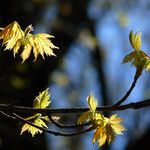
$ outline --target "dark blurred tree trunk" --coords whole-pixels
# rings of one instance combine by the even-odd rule
[[[126,148],[124,149],[127,150],[143,150],[141,149],[145,150],[149,150],[150,148],[149,140],[147,139],[150,139],[150,127],[145,133],[137,138],[134,138],[134,140],[132,139],[130,139],[128,143]]]

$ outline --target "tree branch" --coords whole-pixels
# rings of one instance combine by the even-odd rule
[[[129,89],[125,95],[116,103],[115,102],[114,106],[118,106],[124,102],[128,97],[131,93],[135,86],[137,81],[140,76],[138,75],[139,71],[139,69],[136,69],[136,73],[135,74],[134,79]]]
[[[67,108],[53,109],[49,108],[45,109],[37,109],[28,107],[14,106],[10,106],[6,104],[0,104],[0,111],[3,111],[9,113],[15,112],[16,113],[32,114],[39,113],[48,115],[57,114],[62,114],[77,113],[81,113],[85,112],[89,110],[89,108],[81,107],[83,108]],[[132,103],[134,102],[132,102],[128,104],[117,106],[105,106],[97,107],[97,111],[118,111],[130,109],[139,109],[141,108],[150,106],[150,99],[146,99],[148,100],[144,100],[139,102]]]

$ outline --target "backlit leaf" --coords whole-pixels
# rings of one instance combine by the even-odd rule
[[[35,61],[39,55],[43,55],[42,56],[44,60],[44,54],[46,54],[48,56],[56,56],[53,51],[52,49],[59,49],[51,42],[50,38],[54,38],[54,36],[45,33],[33,34],[29,33],[34,30],[33,29],[32,25],[29,25],[24,32],[16,21],[15,21],[3,28],[0,29],[3,31],[0,31],[0,39],[4,40],[3,41],[2,44],[6,46],[5,49],[12,50],[15,58],[16,53],[17,55],[19,51],[22,51],[21,56],[23,62],[28,59],[31,54],[32,49],[33,51]]]
[[[92,142],[95,143],[100,136],[100,135],[102,132],[103,126],[102,126],[98,128],[97,128],[95,133],[94,134]]]
[[[82,124],[86,122],[91,120],[92,116],[92,112],[90,111],[86,111],[88,112],[83,113],[79,118],[77,123],[80,124]]]
[[[33,138],[35,134],[42,133],[42,130],[39,129],[33,126],[26,123],[25,123],[22,128],[21,131],[21,133],[19,134],[21,134],[26,131],[29,131],[27,132],[31,133],[31,134]],[[47,126],[43,120],[39,118],[36,118],[36,119],[31,122],[31,123],[40,127],[44,127],[47,128]]]
[[[100,147],[106,143],[106,140],[109,145],[111,141],[114,141],[116,135],[121,134],[122,134],[122,132],[126,129],[119,123],[123,121],[121,118],[117,117],[116,113],[115,115],[113,115],[109,118],[106,117],[102,117],[101,122],[99,125],[98,122],[94,133],[93,140],[93,142],[94,144],[97,140]],[[96,123],[96,120],[95,121]]]
[[[135,57],[136,53],[135,52],[131,52],[131,53],[125,56],[123,60],[123,63],[132,62],[132,61]]]
[[[23,62],[27,59],[28,59],[31,53],[32,47],[30,44],[31,43],[27,43],[24,47],[22,54],[21,52],[21,57],[23,61]]]
[[[93,120],[96,113],[97,102],[96,102],[93,94],[90,94],[87,98],[87,100],[90,110],[82,114],[79,118],[77,123],[80,124],[84,123],[85,122]]]
[[[136,32],[134,35],[133,31],[131,31],[129,35],[129,39],[131,44],[134,49],[138,51],[139,49],[140,51],[142,43],[141,38],[141,33]]]
[[[49,91],[48,87],[46,90],[38,94],[40,95],[36,97],[34,101],[33,106],[35,108],[46,108],[50,103],[51,102],[50,97],[50,95],[48,89]]]
[[[95,111],[97,106],[97,103],[95,99],[93,94],[90,94],[87,99],[89,107],[92,111]]]
[[[142,72],[143,69],[147,70],[145,71],[150,71],[150,57],[143,51],[141,49],[142,42],[141,41],[141,33],[136,32],[135,34],[131,31],[129,35],[129,39],[131,44],[134,49],[134,51],[124,57],[123,62],[124,63],[131,62],[131,64],[133,64],[138,70],[139,71],[137,75],[140,76]]]

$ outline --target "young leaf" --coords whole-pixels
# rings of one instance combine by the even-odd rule
[[[55,37],[45,33],[34,34],[36,35],[29,33],[34,30],[33,29],[32,25],[29,25],[24,32],[16,21],[14,21],[9,25],[4,28],[1,28],[2,31],[0,31],[0,39],[4,40],[3,41],[2,44],[4,45],[5,43],[6,47],[5,49],[13,50],[14,57],[18,52],[20,50],[21,52],[20,48],[22,48],[21,59],[22,57],[23,62],[28,59],[30,55],[32,50],[33,50],[33,52],[35,59],[36,60],[39,54],[42,55],[42,56],[44,60],[44,54],[46,54],[48,56],[56,56],[53,52],[52,48],[53,49],[59,49],[51,42],[50,38],[54,38]]]
[[[135,57],[136,53],[135,52],[131,52],[131,53],[125,56],[123,60],[123,64],[124,63],[132,62]]]
[[[78,120],[77,124],[82,124],[88,121],[90,121],[93,115],[94,114],[90,111],[88,111],[84,113],[78,118]]]
[[[89,107],[91,111],[95,112],[97,106],[97,102],[96,102],[93,94],[90,94],[87,99]]]
[[[81,124],[85,122],[93,120],[96,113],[97,102],[96,102],[93,94],[90,94],[87,98],[87,100],[90,110],[82,114],[79,118],[77,122],[79,124]]]
[[[93,144],[99,139],[101,132],[102,134],[103,126],[102,126],[98,128],[97,128],[94,134],[92,141]]]
[[[48,106],[50,103],[51,102],[50,97],[50,95],[48,89],[49,91],[48,87],[46,90],[41,93],[38,94],[40,95],[36,97],[33,103],[33,107],[36,108],[44,108],[48,107]]]
[[[126,129],[120,124],[123,120],[121,118],[117,117],[116,113],[114,116],[113,114],[110,118],[104,117],[103,118],[101,121],[100,125],[99,126],[97,122],[97,124],[95,132],[93,138],[93,142],[94,144],[97,140],[100,147],[101,146],[105,144],[107,140],[108,144],[110,144],[111,141],[114,141],[116,135],[118,134],[122,134],[122,132]],[[96,120],[95,121],[96,123]]]
[[[139,51],[141,48],[142,43],[141,38],[141,33],[137,33],[137,31],[135,34],[131,31],[129,35],[129,39],[132,46],[136,51]]]
[[[42,130],[38,129],[39,128],[33,127],[33,126],[26,123],[25,123],[22,128],[21,131],[21,133],[19,134],[21,134],[26,131],[29,131],[27,132],[31,133],[31,134],[33,138],[35,134],[42,133]],[[37,118],[30,123],[33,123],[35,125],[40,126],[38,127],[43,127],[47,128],[47,126],[43,120],[39,118]]]
[[[123,131],[126,129],[120,124],[123,120],[120,118],[116,116],[118,115],[112,115],[109,119],[109,123],[113,131],[117,134],[122,134],[122,130]]]
[[[50,97],[50,95],[48,89],[49,91],[48,87],[47,89],[40,93],[39,92],[39,96],[36,97],[34,101],[33,106],[35,108],[41,108],[43,109],[47,107],[50,103],[51,102]],[[49,122],[50,122],[49,117],[47,116],[42,116],[42,114],[38,113],[36,113],[36,114],[25,119],[26,120],[27,120],[36,125],[40,127],[46,127],[47,129],[47,126],[44,121]],[[38,129],[39,128],[33,127],[33,126],[26,123],[22,126],[21,133],[21,134],[26,131],[27,131],[32,134],[33,138],[34,136],[34,135],[38,133],[42,133],[42,130]],[[58,117],[54,116],[55,117],[51,116],[56,120],[57,120],[61,117],[56,116]]]
[[[31,35],[33,34],[28,34],[26,38],[26,43],[24,45],[23,51],[21,55],[21,56],[23,60],[23,62],[29,57],[32,49],[33,49],[33,52],[35,59],[36,60],[39,54],[42,55],[42,56],[44,60],[44,53],[48,56],[57,56],[53,53],[52,49],[56,48],[57,49],[59,48],[55,46],[54,45],[49,38],[53,38],[55,37],[45,33],[38,33],[40,34]],[[29,45],[28,46],[28,47],[25,46]]]
[[[6,45],[5,50],[13,50],[14,58],[16,53],[17,54],[19,49],[21,45],[21,39],[23,38],[24,34],[24,33],[19,25],[15,20],[14,22],[13,22],[9,25],[2,29],[2,31],[0,33],[0,39],[4,40],[3,41],[2,44],[5,45]]]
[[[129,35],[129,39],[131,44],[134,49],[134,51],[124,57],[123,62],[124,63],[131,62],[138,70],[138,76],[140,76],[142,72],[142,71],[144,68],[147,72],[148,71],[150,70],[150,57],[143,51],[141,49],[142,42],[141,41],[141,33],[135,33],[135,34],[131,31]]]

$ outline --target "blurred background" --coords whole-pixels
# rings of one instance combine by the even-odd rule
[[[52,98],[51,107],[56,108],[82,107],[87,107],[86,99],[90,92],[93,92],[100,105],[109,105],[113,104],[125,94],[132,82],[136,69],[129,64],[122,65],[122,60],[125,55],[131,52],[132,49],[129,43],[128,36],[131,30],[142,32],[142,49],[149,54],[150,40],[150,0],[58,0],[3,0],[0,6],[0,26],[4,27],[13,21],[17,21],[24,30],[31,23],[34,28],[34,33],[44,32],[49,33],[56,37],[51,41],[61,49],[54,51],[57,57],[46,57],[44,61],[40,56],[37,61],[33,63],[33,56],[22,65],[19,57],[14,59],[11,51],[3,52],[4,47],[0,46],[0,103],[9,104],[13,102],[15,105],[32,107],[33,99],[39,92],[44,90],[49,86]],[[92,140],[93,133],[87,133],[80,136],[70,137],[57,137],[47,134],[38,135],[32,138],[30,134],[25,133],[20,137],[20,129],[22,124],[1,116],[0,117],[0,150],[24,150],[29,149],[42,150],[96,150],[100,149],[97,144],[93,145]],[[116,113],[125,120],[123,123],[126,129],[123,136],[117,136],[115,141],[108,147],[101,148],[104,150],[133,150],[141,149],[146,150],[150,149],[150,112],[149,107],[137,110],[127,110]],[[142,76],[138,81],[137,85],[125,103],[134,102],[146,99],[150,97],[150,74],[143,72]],[[61,120],[67,123],[71,122],[75,123],[78,116],[71,115],[69,116],[63,116]],[[108,113],[104,115],[112,115]],[[59,129],[51,127],[55,130]]]

